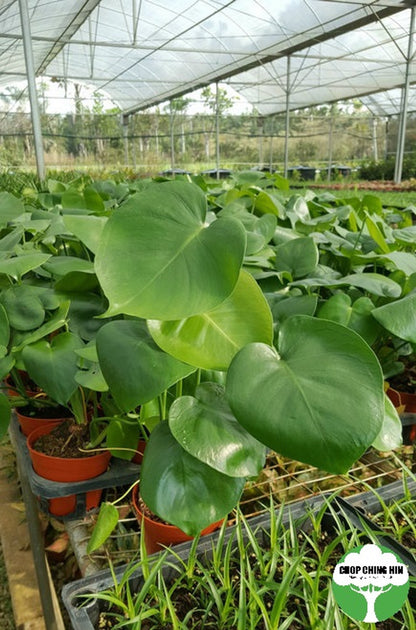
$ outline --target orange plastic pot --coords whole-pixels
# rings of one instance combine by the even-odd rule
[[[34,471],[40,476],[51,481],[62,482],[74,482],[85,481],[98,476],[106,471],[111,457],[110,452],[104,451],[82,458],[64,458],[51,456],[34,450],[33,445],[40,436],[50,433],[57,424],[56,422],[53,426],[46,426],[40,427],[31,432],[27,439],[27,444]],[[49,513],[58,516],[64,516],[72,513],[76,510],[77,499],[75,493],[67,496],[49,499]],[[98,506],[101,497],[102,489],[87,491],[86,496],[86,509],[89,510]]]
[[[387,394],[393,403],[396,408],[404,407],[404,411],[408,413],[416,413],[416,394],[396,390],[392,388],[387,388]]]
[[[146,440],[139,440],[137,446],[136,452],[131,461],[138,464],[141,464],[143,459],[144,451],[145,448],[147,443]]]
[[[50,427],[55,426],[67,418],[62,417],[52,418],[46,418],[27,416],[20,413],[16,408],[16,415],[23,434],[27,437],[36,429],[40,427]]]
[[[186,534],[178,527],[153,520],[141,512],[139,505],[139,488],[137,484],[133,490],[132,497],[133,505],[138,521],[144,528],[144,539],[147,553],[150,554],[156,553],[166,547],[188,541],[194,538]],[[223,518],[221,520],[210,525],[201,532],[201,535],[209,534],[219,528],[223,522]]]

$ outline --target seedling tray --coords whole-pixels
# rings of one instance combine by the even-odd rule
[[[86,605],[82,605],[82,595],[100,592],[112,586],[114,582],[109,569],[105,569],[87,577],[72,582],[64,586],[62,592],[62,599],[71,620],[73,630],[94,630],[100,614],[100,608],[98,600],[92,600]],[[295,521],[299,529],[309,530],[311,526],[309,515],[323,507],[325,500],[324,495],[299,501],[283,508],[282,525],[288,525],[290,521]],[[180,568],[188,557],[193,542],[189,541],[174,546],[174,554],[168,554],[168,563],[164,564],[162,570],[166,582],[175,575],[175,567]],[[267,513],[247,519],[250,526],[259,540],[266,536],[270,528],[270,518]],[[219,536],[218,530],[201,538],[198,543],[198,556],[209,556]],[[139,567],[132,574],[129,580],[131,589],[134,590],[138,589],[143,581],[142,571]],[[224,545],[226,545],[229,539],[235,536],[236,525],[231,525],[226,528],[224,536]],[[115,574],[118,581],[128,565],[121,565],[115,568]],[[156,562],[162,552],[149,556],[149,566]]]
[[[76,507],[74,511],[61,518],[65,520],[84,517],[86,510],[86,500],[87,492],[96,490],[127,486],[133,483],[140,477],[140,465],[128,461],[112,458],[108,470],[102,474],[92,479],[78,482],[57,482],[48,480],[36,474],[32,466],[25,436],[21,433],[17,419],[13,415],[10,425],[10,434],[28,478],[31,491],[39,500],[40,508],[49,515],[49,500],[76,494]]]
[[[82,595],[103,591],[114,584],[110,571],[107,569],[65,585],[62,592],[62,598],[69,615],[74,630],[93,630],[101,612],[98,600],[92,600],[85,606],[81,605],[82,600],[77,598]],[[376,526],[366,518],[366,512],[380,512],[381,505],[374,492],[369,491],[346,499],[338,498],[331,500],[332,510],[356,526],[359,531],[366,531],[365,522],[369,530],[376,532]],[[321,495],[300,500],[283,508],[282,524],[286,525],[291,521],[295,521],[299,529],[307,531],[311,527],[310,514],[323,508],[326,500],[332,493],[326,493]],[[379,527],[377,538],[380,543],[390,548],[401,557],[408,566],[410,575],[416,575],[416,564],[412,554]],[[169,566],[163,567],[164,576],[167,581],[173,573],[175,566],[179,567],[188,556],[192,542],[187,542],[174,547],[175,556],[169,555]],[[403,482],[399,480],[377,490],[377,492],[387,504],[405,495]],[[260,540],[270,529],[270,516],[266,513],[246,519]],[[198,554],[202,556],[209,553],[219,534],[215,532],[200,539],[198,546]],[[143,580],[141,569],[139,567],[131,576],[131,589],[139,589]],[[225,532],[225,544],[234,534],[235,525],[230,525]],[[407,488],[412,496],[416,496],[416,482],[407,482]],[[115,569],[117,579],[120,579],[127,565],[121,565]],[[148,557],[150,563],[155,562],[159,554]],[[331,527],[331,514],[328,508],[327,523]]]

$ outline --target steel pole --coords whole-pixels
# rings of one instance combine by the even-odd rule
[[[42,182],[45,178],[45,167],[40,113],[37,95],[35,70],[33,54],[29,14],[27,0],[19,0],[20,15],[27,78],[31,113],[31,117],[34,140],[37,171],[39,177]]]
[[[399,126],[394,179],[395,183],[400,183],[402,178],[403,162],[405,146],[408,103],[408,96],[410,84],[410,65],[413,55],[413,42],[415,27],[415,9],[414,5],[411,9],[410,26],[409,30],[408,49],[406,64],[405,81],[402,90],[402,99]]]
[[[286,179],[288,172],[289,143],[290,123],[290,59],[290,55],[288,55],[287,60],[287,66],[286,89],[286,106],[285,129],[285,134],[284,157],[284,176]]]

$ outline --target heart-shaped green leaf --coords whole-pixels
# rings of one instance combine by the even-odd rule
[[[97,351],[102,372],[118,405],[125,411],[130,411],[139,405],[151,400],[160,394],[173,384],[192,373],[196,369],[181,362],[162,351],[154,342],[150,336],[143,321],[137,320],[118,320],[108,323],[99,330],[96,341]]]
[[[103,231],[95,262],[97,276],[110,304],[108,315],[123,313],[145,318],[169,320],[183,318],[212,309],[232,293],[238,278],[245,250],[245,230],[239,221],[230,218],[214,220],[211,224],[205,226],[206,202],[204,193],[196,185],[178,181],[150,185],[146,190],[133,196],[110,217]]]
[[[404,340],[416,343],[416,292],[408,295],[401,299],[377,308],[372,311],[373,317],[390,332]]]
[[[228,404],[225,399],[223,386],[212,383],[203,383],[196,389],[195,397],[183,396],[175,400],[169,411],[169,426],[173,436],[187,452],[216,470],[233,477],[256,476],[265,464],[265,447],[248,433],[235,419]]]
[[[32,330],[42,325],[45,317],[45,310],[40,298],[30,286],[23,284],[19,285],[13,285],[1,294],[1,300],[8,314],[10,324],[15,330],[24,331]]]
[[[62,218],[67,229],[78,238],[94,253],[97,251],[100,241],[103,229],[107,221],[107,217],[99,217],[92,215],[81,216],[73,215],[67,215]]]
[[[317,315],[320,318],[332,320],[350,328],[362,336],[370,346],[377,338],[380,328],[374,321],[372,314],[375,307],[372,301],[366,297],[360,297],[352,304],[351,298],[346,293],[338,293],[328,299],[322,306]]]
[[[83,345],[82,341],[76,336],[71,333],[61,333],[53,338],[51,342],[43,340],[25,347],[22,352],[23,360],[30,377],[55,401],[62,405],[66,404],[78,387],[75,377],[78,370],[77,364],[78,358],[75,351]]]
[[[25,208],[21,200],[16,197],[12,194],[8,192],[2,191],[0,194],[0,228],[3,228],[7,226],[8,222],[12,221],[25,212]]]
[[[304,237],[291,240],[283,244],[276,247],[276,269],[279,271],[288,271],[291,275],[293,279],[305,276],[313,272],[318,264],[319,256],[318,249],[312,238],[308,237]]]
[[[263,443],[282,454],[336,473],[345,472],[351,465],[370,445],[380,431],[384,415],[383,377],[378,360],[368,345],[353,331],[333,322],[300,315],[286,320],[279,331],[278,350],[262,344],[251,344],[242,349],[233,360],[228,371],[226,388],[228,400],[236,417],[246,430]]]
[[[221,370],[227,369],[234,355],[246,344],[257,341],[265,343],[272,343],[272,316],[265,297],[253,277],[246,272],[242,271],[238,282],[232,294],[217,307],[211,311],[197,315],[184,320],[168,321],[148,320],[148,328],[153,338],[161,348],[176,358],[199,368]]]
[[[141,470],[140,493],[147,506],[156,514],[167,522],[177,526],[188,535],[195,536],[212,523],[224,518],[237,503],[244,486],[245,479],[227,476],[206,465],[186,452],[172,436],[167,422],[160,422],[152,432],[146,447]]]
[[[66,319],[70,305],[70,301],[64,301],[59,307],[52,317],[38,328],[32,331],[18,339],[12,349],[13,352],[19,352],[25,346],[36,342],[50,334],[58,330],[66,323]]]
[[[113,456],[126,460],[131,460],[137,451],[138,442],[142,435],[138,421],[128,421],[123,418],[113,417],[108,425],[106,436],[106,446],[110,451]]]

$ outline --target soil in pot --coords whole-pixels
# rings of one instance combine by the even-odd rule
[[[73,419],[67,419],[60,423],[48,433],[39,436],[32,444],[32,448],[36,451],[52,457],[67,458],[81,458],[95,456],[96,452],[87,450],[87,446],[89,441],[89,432],[88,425],[78,425],[74,423]]]
[[[23,434],[27,436],[38,427],[55,425],[70,417],[70,411],[64,407],[47,406],[45,407],[34,407],[30,405],[26,405],[28,406],[16,408],[16,415]]]
[[[75,425],[72,419],[53,426],[40,427],[30,434],[27,439],[28,447],[34,471],[40,476],[51,481],[71,483],[88,480],[97,477],[106,471],[111,457],[110,451],[81,451],[86,447],[89,437],[87,425]],[[77,494],[71,494],[64,497],[49,499],[49,513],[58,516],[65,516],[75,512],[77,505]],[[85,506],[87,511],[98,506],[101,498],[102,489],[86,491],[85,496]]]

